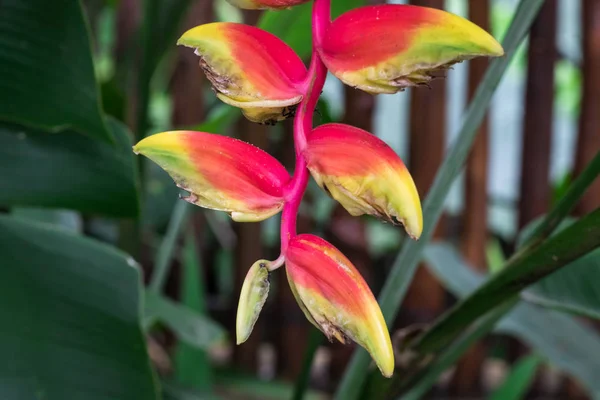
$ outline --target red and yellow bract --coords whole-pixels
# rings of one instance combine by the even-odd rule
[[[368,214],[393,223],[401,222],[411,237],[418,239],[422,231],[422,213],[419,195],[411,176],[401,159],[385,142],[364,130],[344,124],[326,124],[315,129],[309,136],[304,155],[312,175],[317,182],[353,216]]]
[[[306,317],[332,341],[334,337],[343,343],[349,338],[365,348],[370,353],[383,375],[391,377],[394,367],[394,356],[387,327],[378,304],[367,284],[353,265],[341,252],[328,242],[314,235],[302,234],[292,239],[285,255],[288,280],[295,296]]]
[[[373,93],[394,93],[408,86],[426,84],[433,78],[440,75],[440,71],[457,62],[480,56],[500,56],[504,54],[502,47],[490,34],[468,20],[442,10],[408,5],[378,5],[358,8],[343,14],[329,26],[319,50],[323,60],[329,70],[346,84]]]
[[[202,207],[225,211],[231,214],[232,218],[237,221],[261,221],[279,212],[285,203],[283,189],[290,179],[289,174],[279,162],[261,149],[239,140],[223,136],[208,133],[188,131],[174,131],[152,135],[139,142],[134,148],[135,152],[145,155],[169,173],[178,186],[191,193],[185,200]]]
[[[277,37],[263,30],[247,25],[235,23],[210,23],[190,29],[179,39],[178,44],[193,48],[200,57],[200,65],[213,85],[219,99],[226,103],[243,109],[244,114],[252,121],[264,123],[271,123],[293,115],[294,108],[302,99],[301,86],[307,74],[306,67],[293,50]]]
[[[304,3],[306,3],[311,0],[226,0],[230,3],[240,8],[247,9],[282,9],[287,8]]]

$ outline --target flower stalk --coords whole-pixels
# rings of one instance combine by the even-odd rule
[[[379,306],[368,285],[348,259],[330,243],[316,236],[297,233],[297,215],[310,177],[353,216],[368,214],[393,224],[401,224],[412,239],[418,240],[424,227],[420,199],[411,176],[401,159],[385,142],[368,132],[344,124],[325,124],[313,130],[313,117],[328,71],[351,86],[374,93],[393,93],[406,87],[427,83],[434,73],[454,63],[480,55],[498,56],[504,51],[489,34],[470,22],[442,11],[413,6],[387,5],[359,8],[331,21],[331,0],[313,0],[312,24],[313,44],[312,58],[308,69],[294,51],[277,37],[256,27],[232,23],[212,23],[189,29],[177,43],[192,48],[200,58],[200,67],[207,76],[219,100],[241,109],[244,116],[254,122],[271,125],[294,115],[295,169],[291,177],[281,163],[262,150],[236,139],[202,132],[182,131],[164,132],[144,139],[134,146],[134,151],[151,159],[169,173],[177,185],[190,194],[182,199],[199,206],[227,212],[236,222],[259,222],[281,212],[281,254],[275,261],[257,260],[246,275],[239,301],[236,325],[237,344],[247,340],[268,297],[270,273],[284,266],[291,290],[307,319],[332,341],[336,339],[342,343],[352,340],[368,350],[383,376],[390,377],[394,370],[394,356],[387,327]],[[289,8],[311,0],[228,0],[241,8]]]
[[[289,242],[297,233],[296,225],[299,208],[308,183],[309,175],[305,158],[303,153],[306,148],[308,134],[312,129],[314,112],[326,80],[327,70],[317,50],[322,33],[330,23],[330,0],[315,0],[312,17],[314,44],[311,61],[304,87],[303,99],[297,109],[294,122],[295,168],[293,177],[287,188],[286,201],[283,210],[281,222],[281,248],[282,256],[286,252]]]

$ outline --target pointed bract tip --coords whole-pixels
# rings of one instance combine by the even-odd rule
[[[389,377],[394,373],[394,355],[386,324],[378,304],[367,284],[353,265],[341,252],[328,242],[316,236],[304,234],[295,237],[290,241],[286,254],[286,270],[290,287],[300,307],[309,321],[324,333],[332,342],[334,338],[345,344],[349,338],[362,346],[369,352],[384,376]]]
[[[374,94],[381,93],[395,93],[411,86],[427,86],[432,79],[443,77],[446,69],[459,62],[477,57],[496,57],[504,54],[502,47],[490,34],[475,24],[459,16],[437,9],[408,5],[388,4],[356,8],[343,14],[333,22],[327,30],[319,50],[325,64],[332,73],[346,84]]]
[[[230,214],[234,220],[242,222],[256,222],[269,218],[281,210],[284,203],[284,188],[290,179],[289,174],[279,162],[267,153],[256,147],[242,141],[228,137],[209,133],[188,131],[173,131],[153,135],[144,139],[133,147],[133,151],[149,158],[167,172],[181,189],[188,191],[190,196],[181,197],[190,203],[206,208],[224,211]]]
[[[302,99],[302,92],[300,88],[307,74],[305,65],[295,52],[279,38],[272,34],[256,27],[237,23],[217,22],[195,27],[185,32],[178,41],[178,44],[193,48],[196,55],[200,56],[199,65],[213,86],[218,98],[227,104],[240,108],[248,119],[254,122],[269,124],[288,118],[293,115],[294,108]]]
[[[408,235],[414,239],[419,239],[423,228],[423,218],[419,195],[411,175],[400,158],[385,142],[366,131],[352,126],[341,124],[325,124],[315,129],[308,138],[307,145],[304,154],[309,169],[316,182],[346,209],[353,216],[368,214],[390,223],[403,225]]]

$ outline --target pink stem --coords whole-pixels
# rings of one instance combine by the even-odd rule
[[[281,224],[281,251],[284,256],[290,240],[297,235],[296,225],[299,208],[308,183],[309,175],[306,162],[303,153],[307,143],[307,136],[312,129],[313,115],[325,82],[327,70],[318,53],[317,49],[330,22],[330,0],[314,0],[312,20],[313,39],[314,43],[311,61],[307,77],[303,99],[299,105],[294,120],[294,137],[296,161],[294,175],[287,189],[286,196],[286,202],[283,209]]]

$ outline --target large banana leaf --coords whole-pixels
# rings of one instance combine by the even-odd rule
[[[157,398],[157,390],[140,325],[140,306],[141,284],[139,269],[130,257],[110,247],[47,225],[29,222],[5,215],[0,217],[0,317],[3,325],[0,331],[0,391],[2,399],[85,400],[151,400]]]

